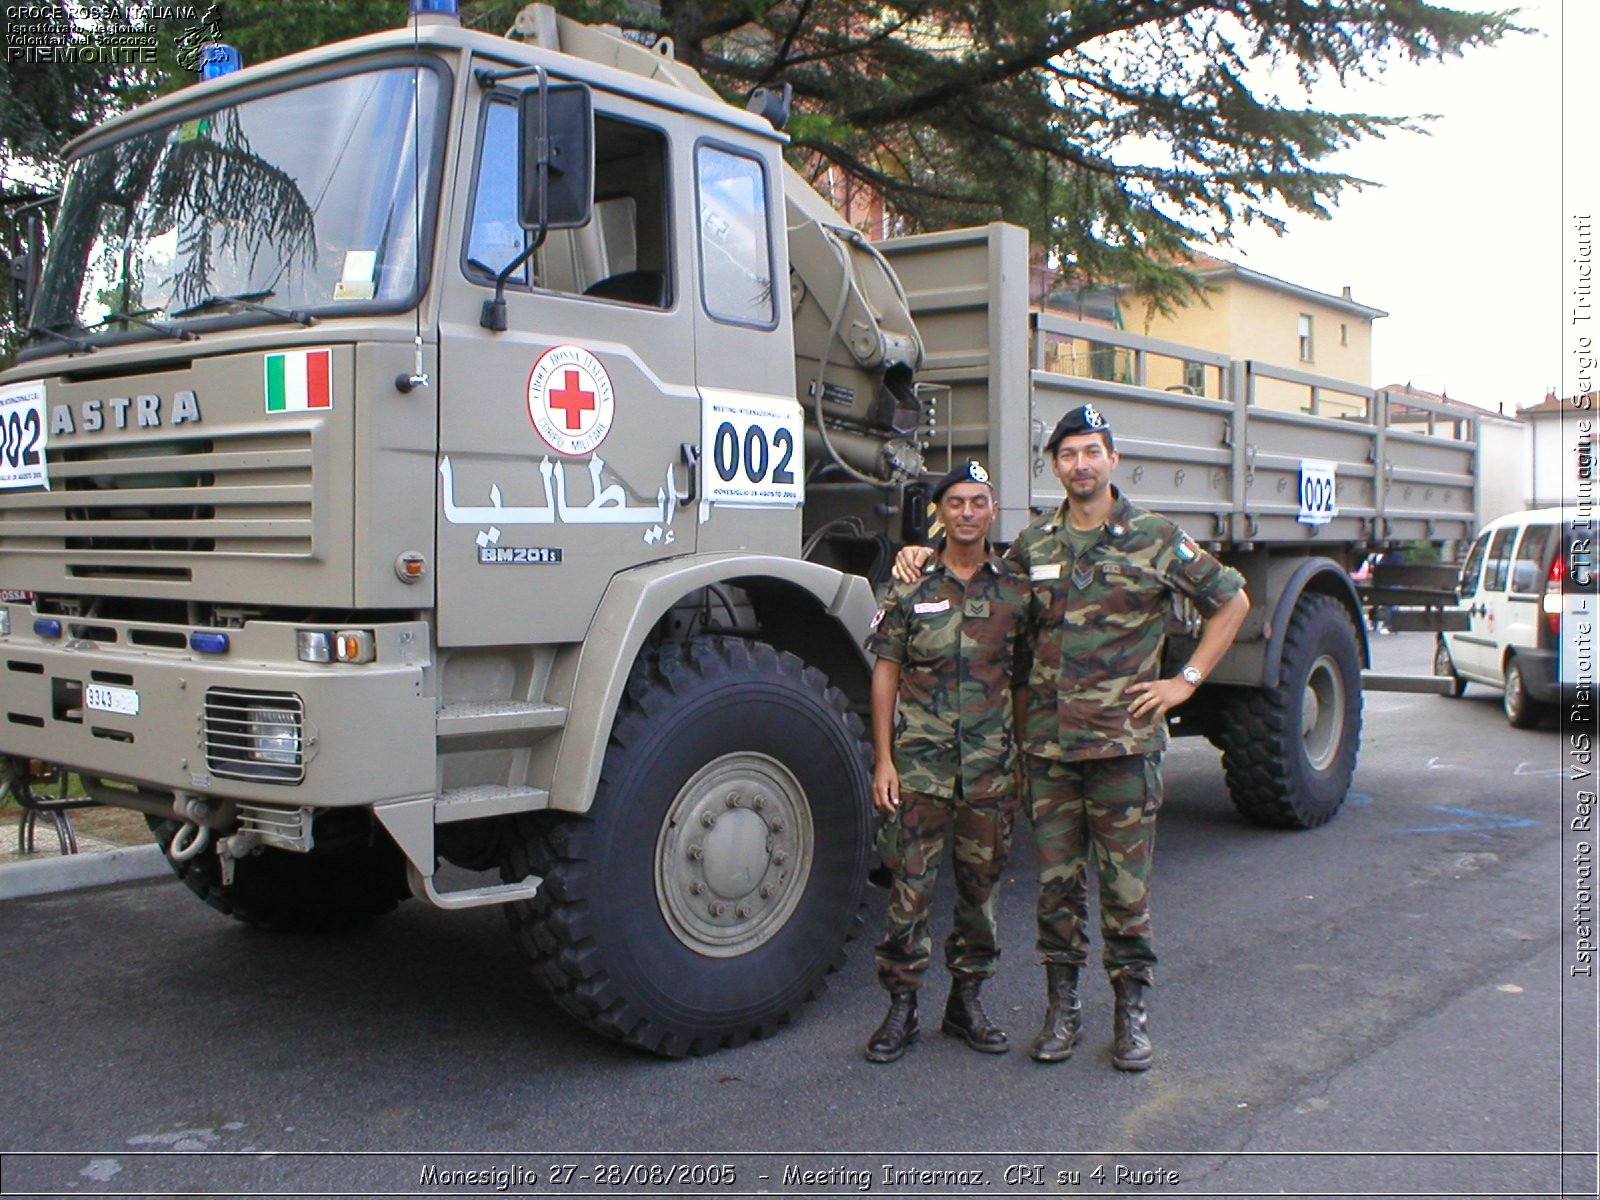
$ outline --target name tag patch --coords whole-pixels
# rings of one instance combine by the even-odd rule
[[[939,601],[914,604],[913,612],[918,615],[928,615],[946,612],[951,608],[951,602],[947,599]]]
[[[1062,573],[1062,564],[1056,563],[1030,568],[1030,580],[1037,581],[1059,579]]]

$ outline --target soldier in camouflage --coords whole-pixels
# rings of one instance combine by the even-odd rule
[[[1191,697],[1231,644],[1249,608],[1241,577],[1201,548],[1173,522],[1133,506],[1110,482],[1118,460],[1109,424],[1093,406],[1084,405],[1063,416],[1047,444],[1054,471],[1068,493],[1062,506],[1023,529],[1005,555],[1027,573],[1033,588],[1030,619],[1033,660],[1026,682],[1018,688],[1029,810],[1039,854],[1038,949],[1046,969],[1047,1005],[1044,1024],[1029,1053],[1039,1062],[1067,1060],[1080,1037],[1079,968],[1087,961],[1087,859],[1092,852],[1098,877],[1104,962],[1115,992],[1112,1062],[1122,1070],[1145,1070],[1154,1059],[1145,996],[1156,960],[1151,941],[1149,886],[1157,814],[1162,800],[1160,762],[1167,740],[1164,714]],[[1196,651],[1175,678],[1159,677],[1167,614],[1178,595],[1192,601],[1206,620]],[[918,561],[912,551],[901,551],[905,567]]]
[[[998,962],[994,904],[1017,807],[1014,768],[1012,685],[1021,630],[1028,613],[1030,591],[1025,577],[991,553],[986,539],[994,516],[993,494],[983,467],[971,461],[947,475],[932,492],[937,515],[947,531],[943,547],[931,569],[912,583],[889,586],[866,646],[877,658],[872,680],[875,806],[886,816],[881,849],[892,876],[886,935],[876,949],[879,978],[891,996],[888,1014],[866,1047],[869,1062],[894,1062],[917,1037],[916,996],[931,955],[929,912],[948,829],[954,836],[955,917],[944,955],[954,981],[941,1028],[981,1052],[1002,1053],[1009,1048],[1006,1036],[985,1014],[977,993]]]

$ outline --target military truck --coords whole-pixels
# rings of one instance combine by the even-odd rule
[[[30,757],[65,765],[98,801],[142,812],[187,887],[219,911],[259,927],[305,929],[377,917],[410,895],[447,910],[501,904],[541,986],[591,1029],[662,1055],[696,1054],[768,1033],[820,990],[860,923],[871,843],[863,638],[894,549],[926,535],[928,481],[966,454],[984,457],[998,480],[1003,537],[1059,500],[1042,442],[1063,410],[1092,400],[1118,428],[1122,484],[1240,567],[1255,599],[1250,625],[1175,728],[1214,739],[1239,809],[1265,825],[1312,827],[1335,814],[1355,768],[1366,641],[1349,569],[1373,546],[1471,534],[1477,436],[1455,417],[1356,387],[1030,311],[1027,235],[1006,225],[872,242],[847,226],[783,160],[782,95],[730,107],[671,55],[531,5],[502,38],[425,10],[406,27],[223,74],[115,119],[74,142],[49,244],[23,257],[30,339],[0,382],[1,751],[19,788]],[[1172,652],[1181,661],[1194,613],[1173,611]],[[1161,363],[1182,365],[1190,382],[1163,387]]]

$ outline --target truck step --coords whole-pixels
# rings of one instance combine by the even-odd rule
[[[438,795],[435,807],[435,824],[441,824],[548,808],[549,794],[545,789],[484,784],[444,790]]]
[[[413,894],[441,909],[456,910],[502,904],[531,899],[536,895],[543,881],[542,877],[530,875],[519,882],[504,883],[441,893],[436,889],[433,878],[422,876],[413,866],[408,873]]]
[[[1377,691],[1446,694],[1454,687],[1454,681],[1444,676],[1384,674],[1364,669],[1361,674],[1361,684],[1363,691]]]
[[[567,710],[563,706],[519,701],[494,701],[490,702],[458,702],[443,705],[437,713],[437,731],[442,738],[532,730],[548,730],[560,728],[567,720]]]

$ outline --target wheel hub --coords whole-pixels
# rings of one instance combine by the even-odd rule
[[[762,754],[742,752],[717,758],[690,777],[669,807],[657,842],[655,880],[659,909],[673,932],[686,946],[709,957],[734,957],[758,948],[782,928],[803,895],[812,862],[814,835],[810,807],[802,787],[783,763]]]
[[[1345,699],[1343,683],[1336,663],[1330,655],[1322,655],[1312,663],[1303,692],[1301,729],[1307,759],[1314,770],[1325,770],[1336,758],[1343,730]]]

